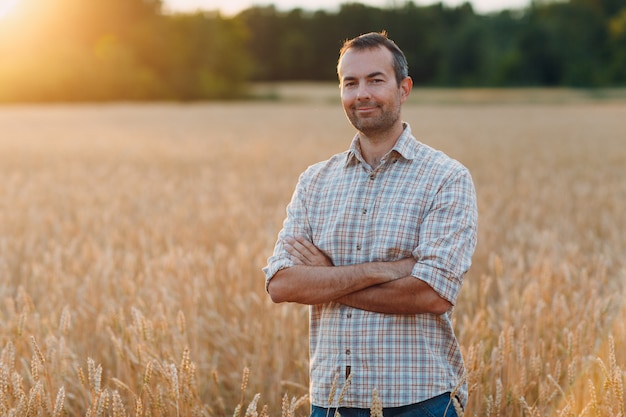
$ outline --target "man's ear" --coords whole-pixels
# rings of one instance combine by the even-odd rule
[[[413,86],[413,82],[411,77],[407,76],[407,77],[403,79],[400,85],[402,102],[405,102],[408,98],[411,92]]]

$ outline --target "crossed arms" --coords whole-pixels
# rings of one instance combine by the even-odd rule
[[[333,301],[359,309],[388,314],[419,314],[423,313],[442,314],[448,311],[452,306],[450,302],[439,296],[437,292],[425,282],[410,275],[416,260],[410,258],[389,262],[373,262],[344,266],[334,266],[328,257],[309,241],[301,236],[285,238],[284,245],[296,266],[279,270],[270,281],[268,285],[269,294],[274,302],[293,302],[310,305],[322,304]]]

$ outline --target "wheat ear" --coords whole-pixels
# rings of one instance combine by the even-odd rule
[[[370,411],[370,417],[383,417],[383,412],[382,403],[379,396],[378,392],[376,388],[375,387],[372,391],[372,401]]]

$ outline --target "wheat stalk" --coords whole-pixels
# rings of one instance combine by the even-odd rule
[[[253,398],[251,402],[249,404],[247,408],[244,416],[247,417],[258,417],[257,407],[259,399],[260,399],[260,394],[256,393]]]
[[[335,417],[340,417],[339,411],[338,411],[342,404],[344,400],[346,394],[351,384],[353,373],[350,373],[347,377],[345,381],[339,394],[339,397],[337,401],[337,408],[335,413]]]
[[[375,387],[372,391],[372,398],[370,410],[370,417],[383,417],[383,408],[382,403],[378,394],[378,391]]]
[[[331,386],[329,393],[328,402],[328,406],[331,407],[333,406],[338,386],[339,375],[339,371],[334,377]]]
[[[65,397],[65,389],[62,385],[57,394],[53,413],[53,417],[61,417],[63,412]]]
[[[111,393],[112,401],[112,407],[113,417],[125,417],[127,416],[125,408],[122,400],[117,390],[113,390],[112,395]]]
[[[244,366],[241,385],[240,390],[240,398],[239,403],[236,407],[233,416],[235,417],[239,417],[239,415],[243,406],[244,398],[246,389],[247,389],[249,377],[249,368]]]

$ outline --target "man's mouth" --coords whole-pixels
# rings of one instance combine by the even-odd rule
[[[378,107],[377,105],[373,104],[369,105],[362,105],[355,107],[355,111],[359,113],[365,113],[373,111],[377,109]]]

